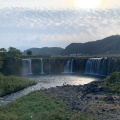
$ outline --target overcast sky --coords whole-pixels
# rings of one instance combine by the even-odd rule
[[[106,37],[112,35],[120,34],[120,0],[0,0],[0,48],[5,47],[3,48],[7,48],[11,46],[14,47],[19,48],[22,50],[27,48],[36,47],[40,48],[43,47],[62,47],[64,48],[71,43],[75,42],[78,43],[82,43],[84,42],[98,40]]]

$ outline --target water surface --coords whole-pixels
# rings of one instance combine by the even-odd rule
[[[101,80],[103,78],[89,76],[74,74],[64,74],[54,75],[51,74],[47,75],[32,75],[27,77],[31,80],[34,80],[38,82],[36,85],[32,86],[29,87],[15,93],[13,93],[4,97],[1,97],[0,100],[0,106],[4,105],[11,101],[19,98],[25,95],[27,95],[27,94],[41,89],[53,87],[65,85],[67,84],[72,85],[83,85],[89,83],[93,81]]]

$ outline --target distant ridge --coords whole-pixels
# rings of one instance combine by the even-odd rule
[[[24,51],[24,53],[27,53],[27,51],[32,51],[32,54],[35,55],[58,55],[62,52],[63,48],[57,47],[44,47],[42,48],[31,48]]]
[[[120,54],[120,35],[114,35],[107,37],[101,40],[94,41],[90,42],[82,43],[72,43],[65,48],[61,53],[63,55],[77,54],[86,55],[90,55],[105,54]]]
[[[103,55],[116,54],[120,54],[120,35],[114,35],[107,37],[101,40],[99,40],[83,43],[72,43],[65,48],[65,49],[58,47],[51,47],[35,48],[31,48],[24,51],[24,53],[27,53],[27,51],[32,51],[32,54],[35,55],[69,55],[73,54],[88,55],[101,55],[105,54]]]

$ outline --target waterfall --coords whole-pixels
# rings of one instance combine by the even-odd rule
[[[29,74],[32,74],[32,66],[31,65],[32,61],[33,60],[29,59]]]
[[[51,63],[49,58],[49,73],[51,73]]]
[[[111,59],[103,58],[89,58],[86,63],[85,70],[85,74],[96,75],[102,76],[106,76],[110,74],[112,72],[111,69],[111,61],[112,63]]]
[[[107,75],[110,75],[110,73],[114,72],[114,59],[110,59],[108,65],[108,70]]]
[[[22,59],[23,63],[23,74],[32,74],[32,66],[31,63],[32,65],[32,60],[30,59]]]
[[[70,73],[74,72],[73,71],[73,59],[71,59],[70,69]]]
[[[39,74],[44,74],[43,67],[43,59],[41,57],[40,61],[41,59],[41,73]]]
[[[73,59],[69,59],[68,61],[67,59],[67,62],[64,67],[64,72],[62,73],[73,73]]]
[[[100,74],[100,70],[101,64],[100,66],[102,58],[90,58],[89,60],[88,58],[85,69],[85,74],[99,75]]]

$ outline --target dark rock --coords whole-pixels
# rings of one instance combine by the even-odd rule
[[[112,101],[113,103],[114,100],[112,96],[111,95],[107,95],[107,98],[106,96],[104,100],[107,101]]]
[[[98,97],[96,95],[95,100],[98,100]]]
[[[87,99],[91,99],[93,97],[91,96],[87,96]]]
[[[84,85],[85,86],[81,87],[81,91],[84,92],[88,91],[88,86]]]
[[[107,110],[103,109],[102,108],[102,112],[105,112]]]
[[[100,88],[99,88],[98,84],[97,84],[94,82],[91,83],[86,85],[85,84],[82,88],[81,86],[81,91],[84,92],[90,93],[91,92],[100,92]]]
[[[98,84],[97,84],[93,82],[92,83],[91,82],[89,86],[92,87],[98,87]]]
[[[101,87],[100,90],[106,93],[108,93],[112,92],[109,88],[103,87]]]
[[[90,90],[92,92],[99,92],[100,91],[98,87],[91,87]]]
[[[112,111],[112,112],[117,110],[114,109],[109,110]]]

